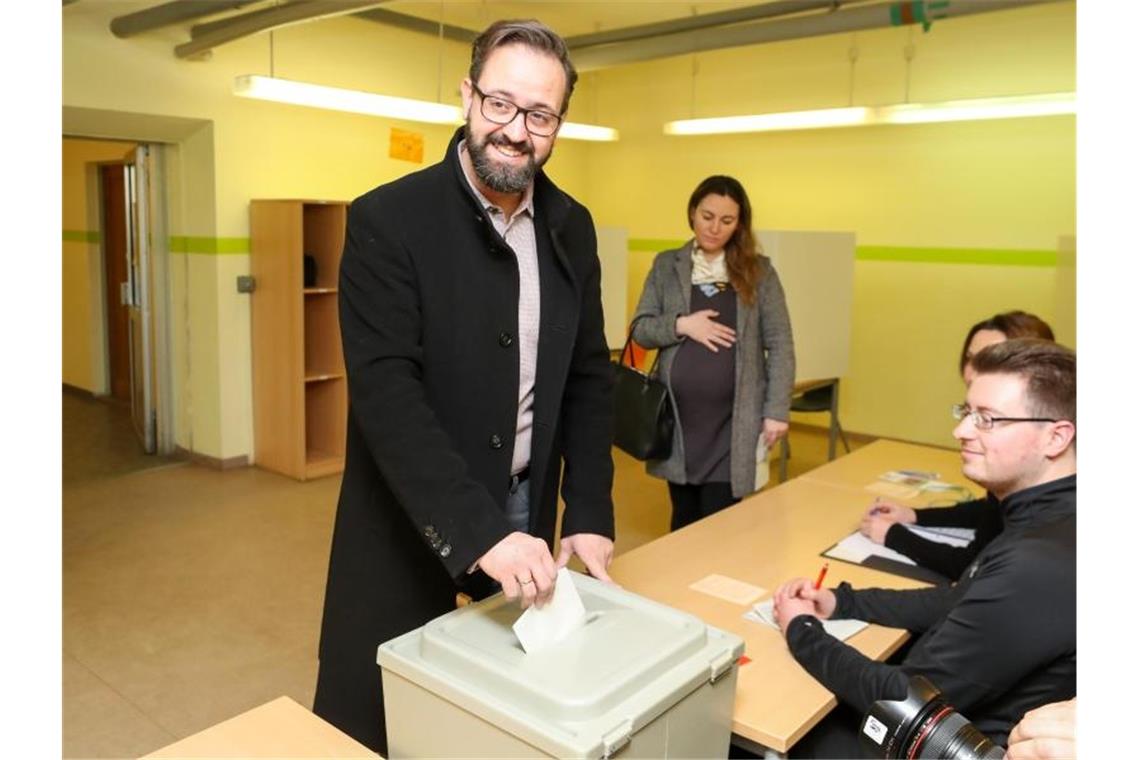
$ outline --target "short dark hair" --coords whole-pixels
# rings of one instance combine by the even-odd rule
[[[1036,338],[1051,341],[1055,340],[1052,329],[1045,321],[1034,315],[1020,310],[1016,310],[998,314],[974,324],[967,334],[960,353],[959,371],[961,375],[970,359],[968,352],[969,346],[976,333],[982,330],[995,330],[1002,333],[1006,339],[1023,338]]]
[[[1025,379],[1028,411],[1030,415],[1070,421],[1076,424],[1076,358],[1073,350],[1048,340],[1032,338],[1019,338],[988,346],[971,359],[971,365],[979,375],[994,374],[1012,374]]]
[[[520,44],[537,51],[546,53],[558,59],[564,70],[566,81],[566,89],[559,114],[566,112],[578,75],[569,57],[568,49],[563,39],[551,29],[537,20],[502,20],[494,22],[475,39],[472,46],[471,61],[468,75],[471,81],[477,84],[486,60],[495,49],[508,45]]]

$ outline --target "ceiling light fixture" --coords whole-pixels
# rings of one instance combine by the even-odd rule
[[[1023,96],[1001,97],[920,104],[903,104],[873,107],[840,108],[673,121],[664,125],[665,135],[700,135],[860,126],[891,124],[907,124],[1050,116],[1076,113],[1076,94],[1070,92]]]
[[[242,75],[234,79],[233,94],[241,97],[420,122],[457,125],[463,123],[462,110],[457,106],[434,102],[388,96],[356,90],[333,87],[258,75]],[[578,140],[603,141],[616,141],[619,137],[618,130],[592,125],[564,122],[559,133],[560,137]]]

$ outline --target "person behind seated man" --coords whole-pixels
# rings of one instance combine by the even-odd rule
[[[833,589],[814,589],[811,579],[797,578],[782,585],[775,594],[775,614],[792,655],[813,677],[838,697],[842,705],[791,750],[798,757],[861,757],[857,732],[860,719],[875,700],[903,698],[911,675],[922,674],[944,693],[945,699],[997,743],[1004,744],[1015,723],[1030,709],[1076,696],[1076,364],[1074,351],[1051,342],[1020,338],[991,346],[972,358],[975,376],[968,388],[965,403],[953,407],[964,475],[990,492],[1001,510],[1005,529],[981,551],[955,584],[908,590],[854,589],[846,582]],[[918,639],[898,664],[878,663],[824,632],[820,619],[854,618],[911,631]]]
[[[1001,516],[991,495],[952,506],[915,509],[882,499],[876,499],[864,514],[859,530],[874,542],[882,544],[911,558],[919,565],[939,573],[951,580],[956,579],[988,542],[1002,530]],[[975,373],[969,360],[987,346],[1016,338],[1036,338],[1053,341],[1054,335],[1049,325],[1035,315],[1019,310],[995,315],[974,325],[967,334],[960,353],[959,371],[967,386]],[[904,527],[907,523],[927,527],[956,527],[974,529],[975,536],[967,546],[957,547],[924,538]]]

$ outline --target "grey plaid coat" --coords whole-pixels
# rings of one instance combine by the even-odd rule
[[[731,435],[730,470],[733,496],[741,498],[755,491],[755,453],[764,417],[787,422],[795,373],[795,364],[792,331],[783,290],[776,272],[768,258],[761,254],[762,276],[758,286],[759,296],[755,305],[748,307],[737,297],[736,373]],[[661,350],[657,374],[668,387],[673,402],[671,380],[672,364],[683,339],[677,336],[674,328],[677,317],[690,313],[692,264],[690,257],[691,239],[683,247],[658,253],[647,278],[635,314],[634,340],[644,347]],[[684,434],[679,424],[675,426],[672,451],[669,458],[647,462],[647,472],[677,484],[686,484]]]

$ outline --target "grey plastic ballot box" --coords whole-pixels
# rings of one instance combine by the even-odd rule
[[[421,628],[382,644],[377,651],[383,682],[389,758],[422,757],[557,757],[574,758],[643,757],[726,758],[731,734],[738,660],[745,648],[740,637],[710,627],[697,618],[581,574],[570,573],[587,612],[586,623],[557,644],[530,654],[524,652],[511,627],[522,612],[500,594],[441,616]]]

